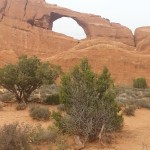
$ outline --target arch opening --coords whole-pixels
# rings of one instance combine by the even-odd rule
[[[61,33],[74,38],[77,39],[82,40],[80,39],[85,39],[87,36],[84,30],[78,23],[76,20],[70,17],[60,17],[56,19],[55,19],[52,24],[52,31],[56,32]]]

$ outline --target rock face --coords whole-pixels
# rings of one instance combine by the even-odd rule
[[[85,14],[77,12],[67,9],[48,4],[43,0],[2,0],[0,3],[0,18],[1,22],[6,23],[8,23],[8,18],[10,22],[10,18],[15,22],[19,20],[25,22],[29,25],[36,27],[52,30],[53,24],[54,21],[62,17],[69,17],[73,19],[82,27],[85,32],[87,36],[87,38],[100,37],[109,37],[116,40],[117,41],[122,42],[129,45],[134,46],[134,42],[132,33],[128,28],[121,25],[120,24],[112,23],[107,19],[105,19],[100,16],[98,16],[90,14]],[[16,26],[14,24],[13,22],[13,26]],[[12,20],[11,21],[12,24]]]
[[[54,63],[58,64],[62,66],[64,70],[68,70],[74,64],[78,62],[83,57],[88,57],[95,72],[99,72],[104,65],[108,66],[116,82],[120,84],[130,84],[135,77],[144,76],[150,84],[149,70],[150,62],[150,55],[145,55],[150,53],[150,27],[143,27],[139,28],[135,31],[135,35],[133,35],[130,29],[117,23],[111,23],[109,20],[96,15],[81,13],[70,10],[65,8],[59,7],[56,5],[47,4],[44,0],[0,0],[0,67],[8,63],[15,63],[19,55],[26,54],[30,56],[35,55],[39,57],[44,61],[47,60]],[[79,41],[70,37],[52,31],[53,26],[53,22],[62,17],[68,17],[73,19],[82,27],[86,34],[87,38],[83,40]]]
[[[61,51],[64,51],[70,48],[71,48],[77,44],[77,40],[74,40],[73,38],[65,36],[61,34],[55,33],[48,29],[43,27],[42,25],[37,27],[36,25],[31,25],[33,24],[29,21],[34,19],[37,24],[35,15],[36,12],[38,17],[40,15],[40,11],[45,10],[47,6],[46,5],[44,1],[38,0],[33,1],[25,0],[1,0],[0,3],[0,51],[4,50],[8,51],[12,49],[17,56],[24,54],[32,55],[36,55],[42,58],[56,54]],[[42,13],[44,16],[43,12]],[[43,23],[44,25],[44,20]]]
[[[138,51],[145,54],[150,54],[150,25],[149,27],[145,27],[137,28],[135,32],[135,43],[137,48],[137,52]]]
[[[74,65],[80,62],[82,58],[87,57],[92,67],[93,71],[97,73],[101,73],[102,68],[106,66],[108,67],[111,73],[112,77],[116,84],[125,86],[128,85],[132,86],[133,79],[137,78],[138,77],[145,77],[150,86],[150,78],[149,74],[150,74],[149,68],[150,64],[150,55],[144,55],[139,53],[135,51],[135,47],[129,46],[125,44],[107,39],[101,38],[97,38],[92,40],[82,41],[77,45],[71,49],[67,51],[58,54],[52,57],[47,58],[47,60],[56,64],[60,64],[62,67],[64,71],[68,71],[68,69],[72,68]]]

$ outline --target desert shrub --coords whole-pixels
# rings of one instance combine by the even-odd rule
[[[53,111],[52,116],[53,120],[54,118],[54,123],[55,125],[59,130],[60,131],[63,133],[67,133],[71,134],[75,132],[74,129],[75,129],[75,125],[72,118],[71,119],[70,115],[66,115],[64,116],[60,114],[62,113]]]
[[[43,106],[35,106],[31,107],[29,111],[30,113],[30,115],[33,119],[38,120],[43,120],[44,121],[49,120],[50,116],[50,112],[48,108]]]
[[[52,113],[52,117],[55,121],[55,126],[62,130],[63,128],[63,117],[60,112],[57,112],[53,111]]]
[[[141,100],[137,102],[137,106],[140,107],[150,109],[150,101],[147,101]]]
[[[12,93],[8,92],[1,94],[0,97],[0,101],[4,102],[8,102],[12,100],[14,97]]]
[[[61,111],[65,111],[65,105],[63,104],[59,104],[57,107],[58,110]]]
[[[47,144],[55,142],[58,135],[58,130],[54,127],[50,127],[47,129],[42,128],[41,125],[39,125],[35,127],[32,132],[32,140],[34,144],[38,145],[43,143],[47,143]]]
[[[147,88],[147,83],[145,78],[141,77],[141,78],[134,79],[133,82],[133,87],[136,88],[140,88],[144,89]]]
[[[91,68],[89,64],[87,59],[84,59],[79,66],[75,66],[71,72],[63,76],[61,82],[60,97],[61,95],[61,102],[65,105],[69,120],[67,120],[69,125],[65,126],[72,130],[72,134],[78,135],[89,141],[97,139],[102,128],[104,128],[104,132],[109,132],[121,129],[123,121],[122,117],[119,113],[120,109],[117,104],[115,100],[116,94],[115,90],[114,85],[109,72],[107,68],[105,66],[102,73],[103,74],[97,75],[91,71]],[[62,125],[62,120],[61,118],[61,124],[59,125]],[[59,115],[58,118],[60,117]]]
[[[71,122],[71,120],[70,116],[66,115],[67,116],[62,116],[60,112],[57,112],[53,111],[52,114],[52,118],[54,119],[54,123],[57,128],[63,133],[67,132],[70,133],[73,131],[73,125],[69,122]]]
[[[125,108],[123,112],[125,115],[130,116],[134,116],[135,114],[136,107],[132,105],[130,105],[126,107]]]
[[[143,109],[144,108],[150,109],[150,103],[145,103],[147,104],[143,105]]]
[[[26,104],[29,100],[29,98],[34,91],[44,84],[53,84],[54,82],[60,74],[61,72],[61,68],[52,64],[42,62],[41,60],[34,56],[35,57],[28,57],[25,55],[20,57],[19,56],[18,62],[15,64],[8,64],[6,65],[2,68],[0,68],[0,86],[1,86],[11,92],[15,97],[19,104],[21,102],[26,102]]]
[[[59,94],[52,94],[48,96],[47,96],[44,102],[49,105],[58,105],[60,103],[59,100]]]
[[[24,125],[19,125],[18,123],[14,123],[9,125],[4,125],[4,126],[0,128],[0,150],[30,150],[29,139],[30,134],[29,130],[30,131],[29,127]]]
[[[43,142],[48,142],[46,143],[54,142],[55,142],[55,141],[57,137],[57,132],[53,130],[46,130],[46,131],[42,133],[44,134],[40,134],[38,141]]]
[[[69,146],[65,137],[61,136],[57,139],[56,146],[56,150],[69,150]]]
[[[21,103],[17,105],[16,108],[17,111],[21,110],[25,110],[27,108],[27,104],[25,103]]]

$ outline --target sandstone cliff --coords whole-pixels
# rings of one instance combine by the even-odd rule
[[[76,12],[71,10],[46,3],[45,0],[1,0],[0,3],[0,67],[8,63],[16,63],[18,56],[23,54],[32,55],[36,55],[44,61],[46,60],[62,65],[64,70],[68,70],[71,66],[79,61],[83,57],[88,57],[95,71],[99,73],[103,65],[108,66],[116,82],[120,84],[129,84],[135,77],[144,76],[150,84],[149,70],[150,62],[150,52],[150,27],[143,27],[139,28],[135,31],[135,35],[132,34],[131,30],[124,26],[117,23],[112,23],[107,19],[103,18],[100,16]],[[52,31],[53,22],[62,17],[69,17],[75,20],[84,30],[86,34],[87,38],[83,40],[79,41],[70,37]]]
[[[135,42],[137,50],[138,51],[144,54],[150,54],[150,26],[148,27],[141,27],[136,29],[135,32]]]

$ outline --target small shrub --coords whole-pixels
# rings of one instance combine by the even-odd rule
[[[65,105],[63,104],[59,104],[57,107],[58,110],[61,111],[65,111]]]
[[[75,125],[72,119],[69,115],[62,116],[60,112],[53,112],[52,114],[52,118],[56,121],[54,123],[57,128],[63,133],[67,133],[71,134],[75,132]]]
[[[9,125],[4,125],[0,130],[0,150],[30,150],[29,139],[29,131],[30,131],[29,127],[24,125],[19,125],[18,123],[14,123]]]
[[[142,107],[145,108],[150,109],[150,103],[145,105]]]
[[[55,121],[56,128],[57,127],[60,129],[62,129],[62,119],[63,117],[60,112],[57,112],[53,111],[52,113],[52,117]]]
[[[131,106],[126,107],[123,112],[124,112],[125,115],[130,116],[134,116],[135,114],[135,106],[129,105]]]
[[[8,92],[1,94],[0,97],[0,101],[4,102],[8,102],[13,100],[14,99],[14,95],[12,93]]]
[[[150,109],[150,101],[144,101],[140,100],[142,101],[138,101],[137,106],[138,104],[138,108],[139,107]]]
[[[141,77],[141,78],[134,79],[133,82],[133,87],[136,88],[140,88],[144,89],[147,88],[147,84],[146,79]]]
[[[49,105],[58,105],[60,103],[59,100],[59,95],[57,94],[53,94],[46,97],[48,98],[45,99],[45,103]]]
[[[69,146],[66,139],[64,139],[66,138],[62,136],[58,138],[57,141],[56,146],[57,144],[56,149],[57,150],[69,150]]]
[[[17,111],[21,110],[25,110],[27,107],[26,103],[21,103],[22,104],[18,104],[16,107],[16,109]]]
[[[40,126],[36,126],[38,127],[34,128],[33,134],[32,138],[33,136],[33,143],[38,145],[43,143],[47,143],[48,144],[56,141],[56,139],[58,135],[58,130],[56,128],[52,127],[47,129],[44,129]]]
[[[43,120],[44,121],[49,120],[50,116],[50,112],[48,108],[46,107],[38,106],[34,106],[32,107],[31,107],[29,111],[30,113],[30,115],[33,119],[38,120]]]

